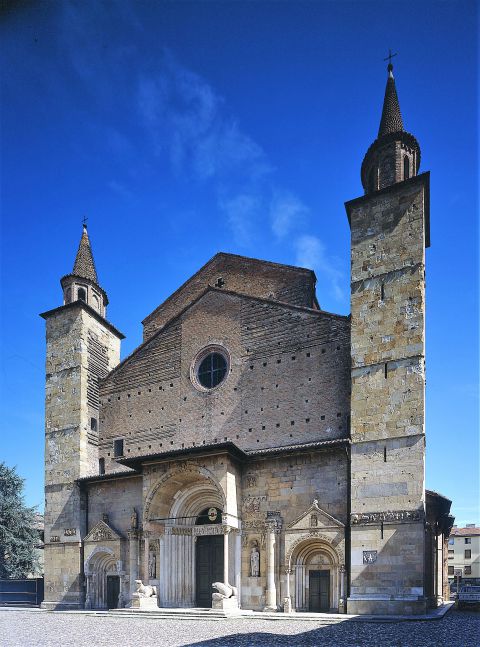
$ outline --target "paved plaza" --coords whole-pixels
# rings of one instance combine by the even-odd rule
[[[326,624],[320,622],[303,620],[294,622],[246,618],[210,620],[151,619],[75,613],[49,612],[30,610],[0,610],[0,644],[4,647],[136,647],[140,646],[171,647],[195,646],[210,647],[290,646],[365,647],[478,647],[480,643],[480,613],[472,611],[449,611],[443,619],[426,621],[380,622],[337,621]]]

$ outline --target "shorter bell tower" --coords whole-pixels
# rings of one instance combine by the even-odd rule
[[[77,481],[81,477],[98,473],[98,453],[99,413],[98,379],[106,376],[119,362],[122,334],[106,320],[107,295],[99,285],[86,225],[84,226],[72,273],[61,278],[64,302],[61,306],[43,313],[46,324],[45,470],[45,598],[42,607],[52,609],[83,609],[84,595],[82,543],[87,531],[85,505]]]

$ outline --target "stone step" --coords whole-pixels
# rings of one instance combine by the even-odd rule
[[[281,612],[277,613],[257,612],[246,610],[240,610],[237,612],[229,612],[207,609],[170,609],[146,610],[125,608],[127,609],[113,609],[108,611],[108,616],[139,617],[150,619],[171,619],[202,620],[215,621],[224,620],[229,618],[254,620],[289,621],[287,622],[304,621],[310,621],[314,622],[318,625],[330,625],[347,620],[346,616],[337,614],[333,615],[309,613],[299,613],[285,614]]]

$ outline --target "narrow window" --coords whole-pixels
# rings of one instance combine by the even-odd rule
[[[384,376],[386,380],[388,376],[388,367],[386,362],[384,365]]]
[[[405,155],[403,160],[404,180],[409,179],[410,175],[410,161],[409,156]]]
[[[464,558],[467,559],[471,559],[471,549],[466,550],[464,552]]]
[[[114,457],[119,457],[124,455],[124,443],[123,439],[117,439],[115,440],[114,441]]]
[[[71,301],[71,288],[68,288],[66,291],[65,301],[66,303],[70,303]]]
[[[87,301],[86,294],[86,290],[83,288],[78,288],[78,290],[77,295],[79,300]]]
[[[385,297],[385,291],[384,284],[382,281],[381,286],[381,300],[384,301]]]
[[[384,524],[385,523],[381,522],[381,539],[385,538],[384,537]]]
[[[92,431],[97,431],[97,419],[92,417],[90,421],[90,426]]]
[[[102,456],[102,458],[99,458],[99,473],[100,475],[104,475],[105,473],[105,460]]]
[[[385,445],[384,448],[384,462],[387,462],[387,449]]]

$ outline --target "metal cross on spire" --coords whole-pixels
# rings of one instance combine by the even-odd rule
[[[85,216],[84,215],[82,222],[84,227],[88,226],[86,224],[88,220],[89,219]]]
[[[389,60],[389,63],[387,68],[389,72],[393,71],[393,67],[392,60],[393,57],[397,56],[397,53],[393,53],[392,55],[391,49],[389,49],[389,53],[387,57],[382,60],[386,61]]]

